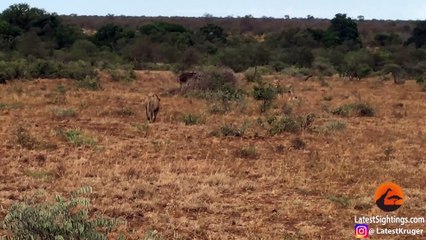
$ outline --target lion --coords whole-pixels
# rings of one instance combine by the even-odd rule
[[[155,94],[151,94],[153,93],[149,94],[146,100],[146,115],[149,122],[151,123],[155,122],[157,115],[160,109],[160,98]]]

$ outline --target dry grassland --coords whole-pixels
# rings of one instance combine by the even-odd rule
[[[0,220],[4,217],[11,204],[41,191],[50,196],[57,194],[67,195],[71,191],[84,186],[92,186],[95,192],[89,196],[93,204],[93,212],[127,219],[128,239],[141,239],[148,229],[156,229],[163,239],[348,239],[353,236],[354,216],[384,214],[374,205],[373,196],[376,187],[382,182],[391,181],[401,185],[407,197],[404,204],[395,214],[399,216],[426,216],[426,184],[426,93],[412,80],[401,86],[373,78],[356,82],[346,82],[336,79],[328,79],[327,85],[316,81],[303,81],[282,76],[267,76],[268,82],[277,79],[285,84],[292,83],[300,99],[299,103],[293,106],[293,113],[300,115],[315,113],[317,117],[312,128],[317,131],[303,131],[272,136],[257,122],[274,113],[281,114],[289,96],[280,96],[273,109],[263,117],[259,112],[259,103],[248,96],[244,102],[235,104],[230,112],[223,114],[213,114],[209,112],[211,105],[208,101],[168,93],[179,86],[174,75],[167,72],[138,72],[137,80],[128,84],[102,80],[104,90],[95,92],[79,89],[72,80],[53,80],[17,81],[0,86],[0,177]],[[352,103],[360,100],[369,103],[376,111],[375,117],[338,117],[327,111],[346,103]],[[142,103],[148,92],[158,93],[161,98],[161,109],[156,123],[148,125]],[[225,137],[211,134],[228,122],[240,127],[245,124],[247,129],[243,137]],[[199,114],[206,123],[186,126],[181,119],[187,113]],[[73,143],[64,138],[64,133],[72,131],[83,134]],[[298,150],[293,146],[296,136],[307,145]],[[347,127],[340,130],[328,126],[337,122]],[[244,82],[244,87],[249,91],[252,87]]]

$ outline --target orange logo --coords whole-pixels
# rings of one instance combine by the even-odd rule
[[[375,192],[374,199],[378,207],[382,210],[388,212],[394,211],[396,210],[403,204],[404,200],[404,194],[400,186],[396,184],[389,182],[387,182],[380,185]]]

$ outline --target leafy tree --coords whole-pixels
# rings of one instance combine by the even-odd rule
[[[381,46],[398,45],[402,43],[402,39],[401,38],[398,34],[394,33],[388,33],[390,34],[382,33],[378,33],[374,38],[377,43]]]
[[[353,20],[350,18],[345,15],[347,14],[336,14],[334,18],[331,20],[331,24],[328,30],[328,31],[333,32],[337,35],[336,42],[339,45],[347,41],[351,42],[355,45],[357,45],[361,46],[361,42],[358,30],[357,23]]]
[[[171,33],[172,32],[177,33],[181,33],[190,32],[186,28],[181,25],[177,24],[170,23],[164,22],[156,22],[158,23],[153,23],[144,25],[139,28],[139,30],[142,34],[149,35],[159,33],[163,33],[167,32]]]
[[[21,30],[18,27],[14,26],[3,20],[0,20],[0,49],[7,50],[9,50],[13,48],[15,42],[15,38],[21,34]]]
[[[27,32],[18,38],[17,39],[17,49],[19,49],[19,52],[23,54],[24,56],[28,56],[31,55],[38,58],[43,58],[48,56],[49,54],[49,50],[53,50],[51,45],[50,48],[48,42],[43,42],[42,40],[37,34],[35,30],[32,30]],[[36,46],[38,47],[33,47]]]
[[[21,32],[21,30],[17,27],[11,24],[4,20],[0,20],[0,36],[5,37],[11,37],[13,38],[19,36]]]
[[[49,33],[53,33],[53,30],[59,25],[59,21],[56,14],[48,14],[45,10],[36,8],[32,8],[27,4],[16,4],[12,5],[1,13],[0,18],[8,23],[21,29],[28,32],[32,28],[38,28],[39,30],[38,35],[49,35]]]
[[[159,44],[154,42],[149,38],[145,36],[141,36],[131,40],[124,48],[120,51],[124,58],[126,58],[131,61],[133,61],[137,63],[144,62],[156,62],[158,59],[158,54],[157,54],[159,47],[160,49]]]
[[[99,51],[98,47],[94,44],[91,42],[87,40],[78,40],[73,43],[73,44],[70,49],[70,59],[73,60],[94,60],[94,59]]]
[[[55,31],[55,35],[58,46],[58,48],[70,47],[76,40],[81,39],[84,37],[83,33],[81,29],[73,25],[64,25],[62,24],[58,26],[58,27]]]
[[[417,23],[412,33],[412,35],[404,44],[405,46],[409,45],[413,43],[415,44],[416,48],[420,48],[425,45],[426,45],[426,21],[421,21]]]
[[[294,65],[301,68],[305,67],[310,68],[314,59],[314,56],[311,49],[306,47],[293,47],[295,48],[290,48],[286,49],[282,52],[282,56],[281,59],[286,63],[289,65]]]
[[[367,76],[371,73],[374,62],[373,58],[369,52],[365,50],[360,50],[358,51],[354,51],[347,53],[344,59],[344,61],[343,72],[351,75],[355,75],[359,77],[359,78],[363,78]]]
[[[116,51],[117,44],[118,40],[122,38],[126,39],[130,39],[134,37],[135,36],[134,32],[132,33],[131,31],[127,31],[121,27],[110,23],[105,25],[98,30],[94,36],[95,43],[99,46],[106,46],[110,47],[113,51]]]
[[[199,31],[202,36],[204,40],[215,43],[219,42],[220,43],[225,43],[227,35],[225,33],[223,28],[217,25],[211,24],[207,24],[207,25],[200,28]]]
[[[266,112],[271,106],[273,102],[276,98],[277,93],[275,88],[272,86],[261,83],[253,87],[253,91],[252,94],[253,98],[262,102],[260,109],[262,113]]]

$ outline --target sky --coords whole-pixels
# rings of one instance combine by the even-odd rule
[[[336,13],[346,13],[349,17],[356,18],[361,15],[366,19],[375,19],[426,20],[426,0],[338,0],[212,0],[208,1],[196,0],[65,0],[61,1],[57,0],[24,0],[20,1],[6,0],[0,0],[0,11],[2,11],[12,4],[21,3],[28,3],[33,7],[42,8],[49,12],[55,12],[59,14],[98,15],[105,15],[110,14],[117,15],[140,16],[191,16],[200,17],[207,13],[218,17],[232,16],[236,17],[250,14],[256,17],[261,17],[265,16],[278,18],[282,18],[286,15],[292,17],[305,17],[309,15],[319,18],[333,18]]]

